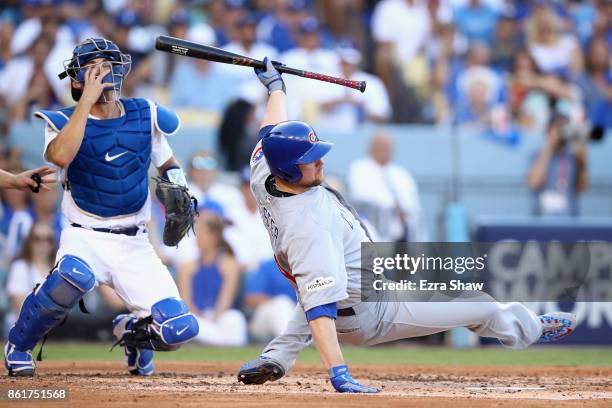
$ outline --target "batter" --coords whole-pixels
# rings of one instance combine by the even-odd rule
[[[388,298],[383,302],[361,303],[361,243],[370,241],[367,231],[352,208],[338,192],[324,185],[322,157],[331,149],[332,144],[319,140],[312,128],[304,122],[287,121],[285,86],[281,76],[267,59],[266,70],[255,70],[259,78],[268,89],[269,99],[260,132],[260,139],[251,156],[251,187],[264,223],[267,229],[279,268],[296,289],[299,302],[285,331],[267,345],[260,357],[243,365],[238,374],[238,380],[248,384],[260,384],[278,379],[291,369],[300,351],[313,340],[330,377],[331,384],[337,392],[378,393],[379,389],[363,385],[352,378],[343,358],[339,342],[357,345],[372,345],[407,338],[427,335],[458,327],[466,327],[481,336],[498,338],[505,347],[524,348],[536,342],[556,340],[574,331],[577,322],[574,315],[560,312],[538,317],[520,303],[500,304],[491,299],[487,302],[439,302],[435,303],[401,302]]]

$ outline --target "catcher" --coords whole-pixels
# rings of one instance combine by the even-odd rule
[[[44,283],[37,287],[24,301],[17,321],[10,331],[4,354],[6,367],[10,376],[33,376],[36,367],[31,354],[33,348],[51,329],[62,321],[72,308],[98,283],[113,287],[131,313],[117,316],[112,323],[117,342],[124,347],[128,371],[135,375],[151,375],[153,371],[153,352],[174,350],[198,334],[198,322],[181,299],[173,279],[148,240],[146,225],[150,218],[151,198],[149,192],[148,170],[151,163],[159,170],[156,194],[166,207],[167,219],[164,232],[164,244],[175,246],[193,224],[196,215],[195,202],[187,189],[185,178],[165,137],[178,132],[180,121],[176,114],[160,105],[145,99],[119,98],[122,82],[130,72],[131,56],[122,53],[114,43],[102,38],[86,39],[75,48],[59,78],[70,78],[72,95],[77,105],[56,111],[39,111],[34,114],[46,121],[44,159],[59,168],[59,179],[64,189],[62,212],[70,224],[62,232],[55,266]]]

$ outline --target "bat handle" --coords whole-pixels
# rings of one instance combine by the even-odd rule
[[[310,79],[314,79],[322,81],[336,84],[358,90],[363,93],[366,88],[366,81],[358,81],[345,79],[331,76],[312,72],[307,71],[303,71],[303,76]]]

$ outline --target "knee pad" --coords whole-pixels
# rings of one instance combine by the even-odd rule
[[[88,292],[95,286],[95,278],[89,266],[82,259],[67,254],[61,259],[48,277],[34,292],[27,296],[22,306],[18,320],[9,332],[9,342],[13,344],[17,350],[23,351],[32,350],[38,341],[54,327],[62,322],[73,306]]]
[[[140,320],[131,325],[124,333],[116,344],[143,349],[148,349],[158,351],[172,351],[177,349],[184,343],[190,340],[198,334],[199,328],[197,320],[188,310],[187,306],[182,300],[174,298],[166,298],[154,304],[151,309],[152,314],[148,317]]]
[[[77,304],[81,298],[95,286],[95,278],[93,272],[87,263],[78,257],[70,255],[66,255],[60,259],[56,268],[39,290],[44,291],[47,296],[54,302],[62,307],[71,308]]]
[[[172,350],[195,337],[199,331],[199,326],[196,318],[189,311],[186,304],[182,300],[175,298],[166,298],[154,304],[151,309],[153,322],[151,328],[156,333],[163,344],[162,347],[168,347],[168,350]]]

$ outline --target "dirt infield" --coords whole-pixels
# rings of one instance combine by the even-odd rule
[[[56,407],[74,406],[90,408],[147,406],[156,408],[213,406],[218,407],[253,407],[258,406],[301,407],[347,407],[370,406],[398,407],[413,406],[444,407],[476,407],[502,406],[506,407],[541,406],[608,406],[612,406],[612,368],[532,367],[412,366],[384,365],[351,366],[353,375],[363,381],[384,388],[381,395],[343,395],[332,392],[320,365],[300,365],[285,378],[262,386],[247,386],[237,383],[235,375],[238,365],[225,363],[189,363],[157,362],[155,376],[148,378],[139,378],[126,375],[121,364],[114,362],[62,362],[46,361],[40,364],[37,377],[33,379],[16,379],[0,376],[0,389],[49,388],[68,388],[69,402],[13,403],[0,399],[0,406],[23,407],[29,406]]]

